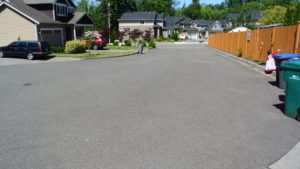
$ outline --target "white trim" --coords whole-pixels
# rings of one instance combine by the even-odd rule
[[[38,25],[36,23],[35,27],[36,37],[37,42],[39,40],[38,37],[38,33],[39,35],[38,30]]]
[[[56,15],[59,16],[63,16],[63,17],[67,16],[68,6],[64,4],[59,3],[55,3],[56,7]],[[60,7],[62,7],[64,12],[64,14],[59,14],[58,12]]]
[[[0,6],[2,6],[4,4],[18,12],[29,19],[37,24],[41,24],[39,22],[25,14],[17,9],[11,5],[5,2],[1,3]]]
[[[53,10],[53,19],[56,20],[56,12],[55,14],[56,8],[55,10],[56,7],[54,3],[52,4]]]
[[[66,0],[65,1],[69,6],[73,6],[68,2],[70,1]],[[61,4],[63,3],[59,3],[57,4]],[[54,2],[57,3],[57,2],[58,1]],[[65,4],[64,3],[64,5],[65,5]]]
[[[74,32],[73,37],[74,35],[73,39],[76,40],[77,40],[76,30],[76,26],[74,26],[74,28],[73,32],[74,30],[73,34]]]
[[[84,16],[86,16],[94,23],[94,22],[90,17],[90,16],[85,13],[84,15],[80,17],[81,18],[77,20],[77,22],[81,20]],[[94,24],[78,24],[74,23],[76,25],[81,26],[79,25],[83,25],[92,26],[90,25],[94,26]]]
[[[63,41],[64,42],[63,32],[63,28],[40,28],[40,34],[41,32],[41,31],[46,30],[60,30],[61,32],[61,45],[63,46],[64,45]],[[43,40],[42,38],[41,40]]]

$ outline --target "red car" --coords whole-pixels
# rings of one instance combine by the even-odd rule
[[[93,37],[93,40],[85,40],[85,45],[89,46],[90,45],[92,44],[92,49],[95,50],[102,49],[106,46],[106,42],[104,41],[102,37],[98,36]]]

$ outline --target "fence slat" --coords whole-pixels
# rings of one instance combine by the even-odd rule
[[[243,55],[241,56],[249,60],[256,61],[265,62],[267,58],[267,53],[270,48],[273,52],[288,53],[300,53],[300,24],[296,25],[277,27],[265,29],[261,29],[245,32],[231,33],[221,33],[213,34],[209,35],[208,42],[208,46],[212,47],[231,54],[238,56]],[[249,32],[250,37],[248,37],[248,32]]]

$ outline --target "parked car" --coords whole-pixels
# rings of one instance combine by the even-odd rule
[[[85,45],[90,46],[88,45],[92,45],[92,49],[94,50],[103,49],[106,45],[106,43],[104,39],[100,36],[95,36],[91,39],[93,40],[85,40]]]
[[[36,58],[44,56],[48,56],[51,52],[50,49],[50,45],[48,42],[44,41],[16,41],[12,43],[5,47],[1,47],[0,50],[0,58],[3,57],[25,57],[30,60],[32,60]]]
[[[187,35],[185,34],[180,34],[179,37],[179,39],[184,40],[188,39],[187,38]]]

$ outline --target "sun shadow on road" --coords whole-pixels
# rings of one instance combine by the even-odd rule
[[[37,60],[45,60],[43,61],[49,60],[55,58],[55,56],[51,55],[47,56],[41,57],[34,59]]]
[[[269,81],[268,83],[272,85],[273,86],[277,86],[277,85],[276,81]]]
[[[279,101],[283,102],[282,103],[274,104],[273,106],[278,109],[283,113],[285,112],[285,95],[279,95],[278,97]]]

